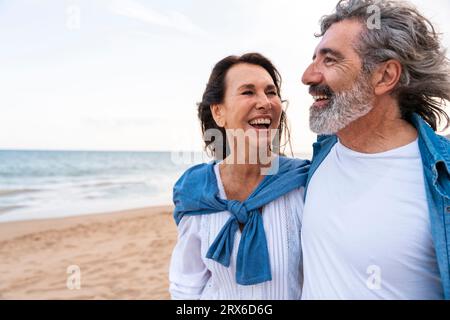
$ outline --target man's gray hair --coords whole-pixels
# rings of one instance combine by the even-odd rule
[[[363,65],[363,72],[371,74],[379,64],[389,60],[394,59],[400,62],[403,70],[399,82],[391,94],[398,99],[403,119],[408,120],[413,113],[418,113],[436,132],[440,121],[445,120],[446,129],[450,123],[449,115],[444,110],[446,102],[450,100],[450,65],[445,49],[441,47],[440,36],[434,28],[431,22],[419,13],[417,9],[410,4],[403,1],[383,0],[342,0],[337,4],[335,13],[322,17],[321,24],[321,34],[315,35],[320,38],[335,23],[345,20],[357,20],[363,24],[364,29],[355,48],[361,58]],[[378,10],[380,20],[376,28],[369,28],[368,24],[374,16]]]

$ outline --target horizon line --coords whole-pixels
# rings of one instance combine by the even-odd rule
[[[0,147],[0,152],[11,151],[16,152],[14,151],[25,152],[115,152],[120,153],[120,152],[124,153],[128,152],[131,153],[148,153],[152,152],[157,153],[173,153],[178,152],[201,153],[205,153],[205,150],[119,150],[115,150],[83,149],[54,149],[32,148],[4,148]],[[312,150],[309,152],[294,150],[293,151],[294,154],[312,154]]]

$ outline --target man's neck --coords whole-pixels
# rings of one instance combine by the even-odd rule
[[[353,122],[337,134],[341,143],[348,148],[358,152],[372,154],[384,152],[404,146],[412,142],[417,139],[417,130],[409,123],[401,118],[400,111],[397,105],[391,101],[385,101],[384,105],[378,104],[367,115]]]

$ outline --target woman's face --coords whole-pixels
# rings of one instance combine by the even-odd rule
[[[232,129],[237,132],[241,131],[250,137],[258,137],[256,140],[252,138],[249,139],[251,144],[255,142],[266,143],[270,143],[270,130],[279,128],[282,109],[282,104],[275,85],[270,75],[263,67],[256,65],[244,63],[240,63],[230,68],[227,73],[225,80],[225,91],[224,102],[219,105],[212,106],[212,111],[217,124],[227,130]]]

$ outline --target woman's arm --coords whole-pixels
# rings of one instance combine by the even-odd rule
[[[201,245],[200,228],[201,216],[184,216],[178,226],[178,238],[177,243],[173,250],[169,274],[170,287],[169,289],[172,299],[182,299],[189,300],[200,299],[204,288],[210,276],[209,272],[201,257]]]

